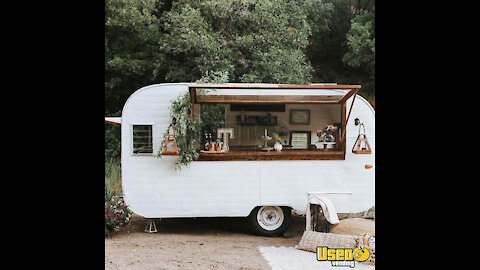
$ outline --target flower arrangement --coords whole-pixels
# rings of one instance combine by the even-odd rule
[[[322,130],[317,130],[317,136],[319,141],[322,142],[334,142],[335,140],[335,135],[338,129],[338,127],[333,125],[328,125]]]
[[[106,195],[105,206],[105,236],[109,236],[111,232],[118,231],[121,227],[129,225],[132,218],[133,212],[130,210],[128,208],[121,197],[113,196],[108,201]]]
[[[275,141],[275,142],[279,142],[280,144],[285,145],[285,141],[280,137],[279,133],[273,133],[272,136]]]

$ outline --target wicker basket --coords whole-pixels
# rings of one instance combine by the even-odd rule
[[[357,238],[359,237],[348,235],[342,235],[338,234],[317,232],[308,230],[304,232],[304,233],[299,243],[296,247],[298,249],[317,253],[317,246],[326,246],[330,248],[355,248],[357,245]]]

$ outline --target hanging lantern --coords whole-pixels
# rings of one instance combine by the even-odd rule
[[[170,133],[171,124],[168,129],[168,133],[169,133],[166,138],[162,151],[161,155],[179,155],[179,151],[178,150],[176,141],[175,136],[173,133]]]
[[[371,148],[368,142],[368,140],[366,136],[365,127],[363,123],[361,123],[359,129],[359,134],[352,149],[352,152],[355,154],[370,154],[372,153]],[[363,126],[363,132],[362,134],[361,129]],[[363,147],[362,145],[363,143]]]

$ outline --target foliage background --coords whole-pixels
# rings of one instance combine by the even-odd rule
[[[126,100],[134,91],[149,84],[169,82],[187,82],[202,81],[284,83],[307,84],[314,82],[333,82],[349,84],[363,84],[359,94],[365,97],[375,106],[375,0],[267,0],[261,1],[243,0],[105,0],[105,116],[121,116],[121,111]],[[105,125],[105,160],[118,159],[120,155],[119,128],[113,125]],[[211,116],[202,124],[207,127],[215,126],[217,107],[201,108]]]

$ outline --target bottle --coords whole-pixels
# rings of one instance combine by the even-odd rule
[[[220,152],[222,150],[221,147],[221,143],[219,139],[217,139],[215,147],[216,151]]]
[[[208,135],[209,134],[205,133],[205,143],[204,148],[205,146],[205,151],[208,151],[209,149],[209,144]]]
[[[213,152],[214,150],[215,152],[215,148],[214,143],[213,143],[211,134],[209,134],[209,151]]]

